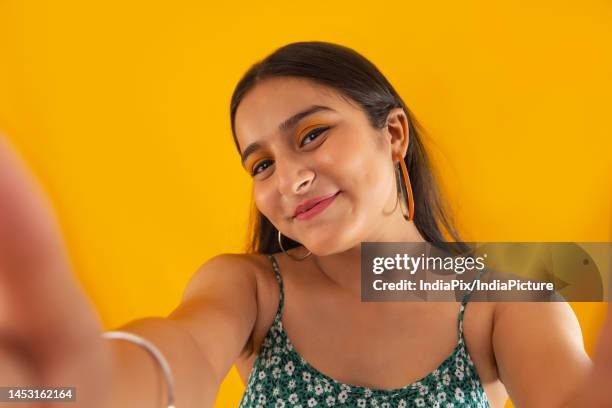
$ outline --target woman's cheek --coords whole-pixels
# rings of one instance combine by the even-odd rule
[[[354,138],[344,137],[340,135],[336,135],[327,139],[324,146],[326,148],[321,150],[319,158],[319,163],[327,169],[331,169],[332,174],[338,175],[344,178],[349,177],[356,172],[361,164],[362,158],[368,154],[360,150]]]
[[[366,154],[359,154],[354,157],[353,160],[347,160],[346,165],[346,172],[358,187],[366,190],[375,184],[377,177],[377,169],[373,166],[374,162],[374,156]]]
[[[279,214],[279,212],[275,211],[271,195],[270,193],[261,188],[255,187],[253,191],[253,196],[258,210],[272,222],[275,224],[277,223],[274,214]]]

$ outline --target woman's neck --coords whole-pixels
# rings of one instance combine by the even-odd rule
[[[361,242],[359,244],[345,251],[324,256],[320,256],[312,255],[312,261],[314,265],[331,285],[337,286],[341,290],[349,293],[351,297],[361,299]],[[413,222],[407,222],[402,219],[403,224],[403,228],[391,228],[383,232],[376,231],[364,241],[366,242],[426,242],[421,235]]]

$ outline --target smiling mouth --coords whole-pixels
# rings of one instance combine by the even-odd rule
[[[324,211],[328,207],[331,205],[338,195],[339,195],[340,191],[337,192],[337,193],[330,197],[326,199],[320,201],[312,207],[305,211],[298,213],[293,219],[300,220],[307,220],[312,218]]]

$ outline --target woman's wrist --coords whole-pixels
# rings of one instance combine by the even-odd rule
[[[152,342],[137,334],[122,330],[104,332],[102,335],[104,339],[112,341],[118,341],[130,343],[141,348],[142,350],[146,351],[149,356],[155,363],[157,371],[161,372],[164,384],[164,389],[162,393],[164,396],[165,401],[164,406],[170,408],[174,408],[175,398],[174,378],[170,367],[167,360],[163,354]]]

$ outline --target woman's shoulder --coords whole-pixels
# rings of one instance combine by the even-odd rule
[[[228,275],[237,275],[246,278],[255,278],[258,288],[276,284],[272,263],[269,255],[260,253],[222,253],[212,257],[203,264],[200,269],[214,270],[217,273]]]
[[[194,272],[187,285],[184,291],[183,298],[191,297],[191,295],[200,293],[207,288],[215,288],[215,290],[224,287],[240,287],[246,290],[255,292],[261,287],[265,277],[264,271],[266,262],[270,262],[264,254],[228,253],[221,253],[210,258],[203,262],[198,269]]]
[[[216,266],[222,266],[225,268],[229,268],[238,270],[242,270],[246,269],[250,271],[257,271],[265,269],[266,267],[271,268],[271,263],[267,254],[255,253],[221,253],[212,257],[205,261],[202,267],[209,267],[214,264]]]
[[[248,267],[254,271],[260,272],[264,271],[268,273],[272,270],[272,265],[270,255],[261,253],[223,253],[213,257],[210,261],[215,260],[219,260],[237,268]],[[279,254],[272,254],[275,258],[279,256]]]
[[[280,299],[280,288],[274,272],[272,261],[268,254],[250,253],[226,253],[215,256],[222,262],[234,273],[242,274],[248,274],[242,277],[253,281],[255,285],[257,308],[257,314],[255,324],[244,349],[237,361],[237,366],[241,367],[249,361],[257,352],[275,316]],[[275,258],[278,254],[272,254]]]

